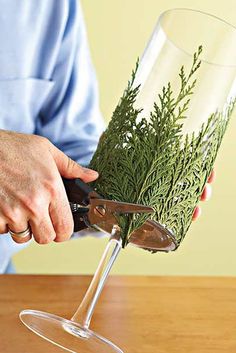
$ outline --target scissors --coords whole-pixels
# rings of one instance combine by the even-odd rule
[[[74,221],[74,233],[87,228],[94,228],[105,232],[111,234],[115,227],[118,231],[119,234],[119,228],[117,216],[122,215],[140,213],[147,213],[151,215],[155,210],[151,207],[143,205],[116,201],[106,199],[101,196],[87,184],[78,178],[76,179],[68,179],[62,178],[67,195]],[[168,252],[177,249],[177,244],[175,238],[171,231],[159,223],[149,218],[144,224],[130,235],[129,241],[132,245],[155,252],[158,251],[164,251]]]

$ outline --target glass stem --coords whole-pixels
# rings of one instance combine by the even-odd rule
[[[73,321],[78,323],[84,327],[88,329],[96,304],[98,299],[104,286],[106,280],[114,262],[120,252],[122,243],[120,237],[120,233],[115,229],[106,247],[96,271],[87,291],[79,307],[71,319]]]

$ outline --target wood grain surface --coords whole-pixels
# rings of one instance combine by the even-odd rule
[[[99,301],[90,327],[119,346],[127,353],[236,353],[236,278],[182,277],[133,277],[111,276]],[[1,275],[0,280],[0,353],[50,353],[63,352],[63,350],[46,342],[26,329],[17,317],[21,309],[34,309],[47,311],[70,319],[79,304],[90,281],[91,277],[87,276],[50,276],[18,275]]]

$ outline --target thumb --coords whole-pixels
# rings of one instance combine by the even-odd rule
[[[83,180],[85,182],[89,182],[93,181],[98,178],[98,173],[95,171],[91,169],[85,168],[81,166],[76,162],[74,161],[61,151],[59,149],[52,145],[51,152],[60,174],[62,176],[69,179],[75,178],[79,178]]]

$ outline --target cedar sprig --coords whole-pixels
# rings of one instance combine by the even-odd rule
[[[202,50],[201,45],[194,54],[192,65],[188,73],[181,67],[179,75],[180,79],[180,89],[175,98],[170,81],[159,94],[148,119],[140,119],[139,115],[142,110],[134,106],[141,87],[133,87],[138,67],[138,61],[129,83],[114,112],[108,127],[101,137],[98,147],[91,162],[89,167],[96,169],[101,177],[93,185],[101,195],[107,198],[119,201],[144,204],[153,207],[155,212],[151,217],[165,226],[172,231],[178,243],[182,241],[191,223],[193,212],[213,167],[216,156],[235,103],[235,101],[230,102],[225,110],[213,113],[197,134],[195,133],[184,135],[182,131],[184,120],[188,118],[187,114],[192,95],[197,81],[194,77],[201,64],[200,57]],[[130,235],[148,219],[150,215],[122,215],[118,219],[124,246],[128,244]]]

